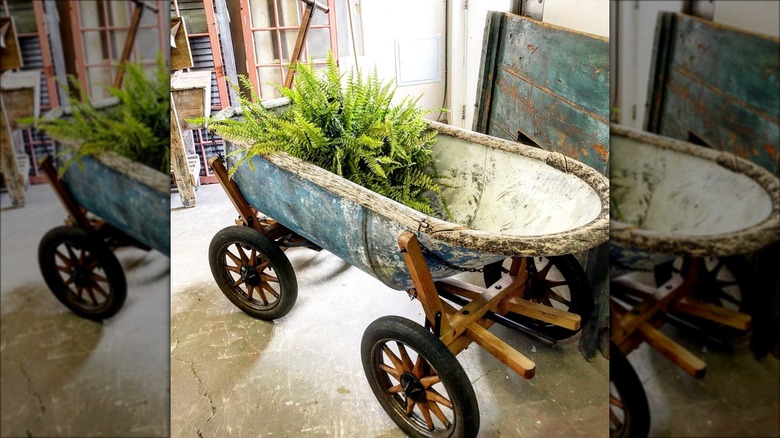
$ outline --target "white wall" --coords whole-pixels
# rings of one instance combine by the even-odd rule
[[[713,21],[740,28],[746,30],[776,37],[780,37],[780,2],[775,0],[769,1],[730,1],[716,0],[715,5]]]
[[[544,4],[543,21],[549,23],[568,28],[604,37],[609,38],[610,21],[609,6],[609,0],[580,0],[576,1],[566,0],[545,0]]]
[[[445,0],[396,0],[391,2],[371,0],[360,1],[360,17],[362,21],[364,56],[358,57],[359,68],[366,74],[376,66],[379,77],[388,81],[396,76],[396,54],[395,43],[397,39],[412,39],[441,35],[441,78],[439,82],[398,87],[395,98],[396,102],[406,95],[415,96],[424,94],[418,105],[424,108],[441,108],[444,97],[444,71],[445,5]],[[343,71],[347,71],[354,63],[353,57],[341,57],[340,62]],[[436,119],[439,113],[434,113],[428,117]]]

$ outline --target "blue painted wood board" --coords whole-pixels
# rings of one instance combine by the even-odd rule
[[[558,152],[582,162],[608,176],[609,134],[609,42],[604,38],[551,25],[528,18],[501,12],[490,12],[487,17],[474,123],[475,131],[518,142],[521,133],[543,149]]]
[[[86,156],[81,159],[81,165],[75,163],[68,168],[61,178],[79,206],[98,216],[111,225],[142,243],[166,255],[170,256],[170,194],[168,190],[161,190],[160,185],[153,186],[113,167],[96,158]],[[111,162],[119,161],[132,167],[140,166],[151,172],[155,171],[125,158],[114,155]],[[167,177],[160,174],[166,182]]]
[[[649,106],[645,123],[647,131],[682,140],[703,143],[715,149],[729,152],[758,164],[776,175],[780,168],[780,39],[749,32],[683,14],[661,13],[658,18],[648,99]]]

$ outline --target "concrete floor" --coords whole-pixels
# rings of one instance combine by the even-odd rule
[[[169,331],[169,258],[155,251],[149,252],[126,248],[115,253],[124,267],[128,287],[127,301],[119,314],[101,324],[77,317],[58,301],[48,289],[39,271],[37,260],[37,249],[41,238],[49,229],[63,224],[66,213],[48,185],[35,185],[28,189],[26,206],[21,209],[3,210],[0,214],[2,229],[0,351],[1,436],[145,436],[168,436],[170,428]],[[0,199],[0,203],[4,208],[10,204],[5,192]]]
[[[296,272],[299,289],[298,303],[288,315],[272,323],[254,319],[234,307],[224,296],[212,278],[208,262],[208,246],[216,231],[233,224],[237,214],[219,185],[201,186],[194,209],[182,209],[178,195],[172,195],[171,332],[171,437],[308,436],[350,436],[383,437],[404,436],[378,404],[364,376],[359,349],[364,328],[382,315],[401,315],[419,323],[423,321],[421,305],[402,292],[392,290],[326,251],[318,252],[297,248],[286,252]],[[500,326],[490,330],[536,362],[537,376],[527,381],[475,345],[458,356],[477,394],[481,418],[481,437],[540,436],[548,437],[605,436],[608,432],[608,361],[599,355],[589,364],[578,351],[577,338],[551,348]]]
[[[701,379],[694,379],[645,343],[627,356],[639,376],[647,395],[651,418],[650,437],[780,437],[780,364],[774,356],[770,355],[760,361],[754,358],[748,347],[748,339],[742,339],[732,344],[733,351],[709,348],[689,332],[681,330],[671,324],[666,324],[661,328],[664,333],[707,363],[706,376]],[[643,278],[647,284],[655,284],[650,278]]]

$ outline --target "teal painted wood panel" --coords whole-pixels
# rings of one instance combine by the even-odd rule
[[[515,141],[525,136],[544,149],[561,153],[582,162],[607,175],[609,148],[609,42],[603,38],[555,26],[508,13],[490,12],[487,19],[481,67],[482,71],[478,88],[474,127],[476,131]]]
[[[665,136],[706,145],[715,149],[727,151],[756,163],[777,175],[780,167],[780,39],[752,33],[682,14],[660,13],[658,20],[654,53],[654,63],[649,90],[649,108],[645,129]]]
[[[62,178],[64,183],[79,206],[98,216],[114,227],[144,244],[166,255],[170,256],[170,193],[148,185],[121,172],[87,155],[81,159],[81,165],[74,164],[68,168]],[[118,159],[129,161],[118,156]]]

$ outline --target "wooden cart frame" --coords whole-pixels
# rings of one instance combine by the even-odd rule
[[[398,236],[398,244],[415,286],[407,292],[421,302],[426,318],[426,324],[454,356],[475,342],[524,378],[532,378],[535,373],[535,363],[486,330],[495,322],[492,318],[505,322],[499,317],[511,312],[529,317],[572,330],[579,330],[581,319],[579,315],[522,299],[529,277],[525,268],[525,258],[514,258],[508,276],[504,276],[496,283],[486,288],[479,287],[454,279],[433,282],[421,246],[413,232],[405,231]],[[235,183],[229,177],[221,157],[211,157],[209,163],[223,188],[239,214],[236,223],[253,229],[283,246],[302,246],[317,247],[273,220],[258,217],[258,212],[251,207]],[[459,310],[439,298],[448,297],[457,302],[459,297],[469,302]]]

